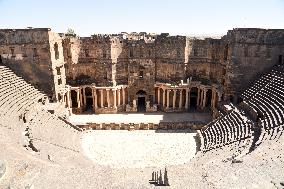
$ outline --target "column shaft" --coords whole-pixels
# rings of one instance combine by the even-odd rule
[[[80,91],[81,90],[77,89],[77,100],[78,108],[80,108]]]
[[[197,98],[197,107],[199,104],[200,93],[200,89],[198,87]]]
[[[204,90],[203,92],[204,96],[203,94],[204,98],[203,96],[203,102],[202,107],[205,108],[206,102],[206,96],[207,90]]]
[[[163,89],[163,109],[165,106],[165,101],[166,91],[167,90]]]
[[[97,108],[98,106],[98,101],[96,91],[96,89],[93,89],[93,94],[92,92],[93,97],[94,107]]]
[[[169,100],[169,95],[170,91],[171,90],[167,89],[167,108],[169,108],[169,103],[170,105]]]
[[[125,88],[122,88],[122,99],[123,97],[122,102],[124,106],[125,104]]]
[[[117,90],[118,96],[118,106],[120,106],[120,102],[121,104],[120,100],[121,101],[120,97],[121,99],[121,93],[120,95],[121,90],[119,89]]]
[[[107,89],[107,107],[110,107],[110,103],[109,94],[109,89]]]
[[[67,97],[66,101],[67,99],[68,108],[71,108],[71,104],[70,101],[71,103],[70,92],[69,90],[67,93]]]
[[[83,106],[83,98],[81,97],[83,97],[81,92],[81,88],[79,89],[80,93],[80,105]]]
[[[101,100],[100,104],[100,107],[103,108],[104,106],[104,102],[103,93],[103,89],[101,89],[100,92],[100,99],[101,97],[100,102]]]
[[[160,88],[158,86],[158,90],[157,95],[158,95],[157,102],[158,100],[157,104],[160,104]]]
[[[200,95],[199,99],[198,106],[202,106],[203,95],[203,91],[204,90],[200,89]]]
[[[185,101],[186,99],[185,104],[185,109],[188,109],[188,95],[189,89],[186,89],[186,97]]]
[[[175,109],[176,97],[176,90],[172,90],[174,91],[173,100],[173,109]]]
[[[117,105],[116,102],[116,89],[112,89],[113,95],[113,106],[115,109]]]
[[[180,89],[179,102],[179,109],[182,109],[182,93],[183,89]]]
[[[86,106],[86,100],[85,87],[83,87],[83,93],[84,99],[83,97],[84,101],[84,105]]]

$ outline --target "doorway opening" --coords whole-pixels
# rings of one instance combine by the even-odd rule
[[[77,108],[78,107],[77,96],[77,92],[75,90],[71,90],[71,96],[72,104],[72,108]]]
[[[138,97],[138,102],[137,111],[140,112],[146,112],[146,106],[145,97]]]
[[[139,90],[136,94],[138,98],[137,107],[137,112],[146,112],[146,102],[145,98],[146,96],[146,92],[142,90]]]
[[[197,108],[197,94],[198,96],[197,92],[198,94],[198,89],[195,87],[191,89],[190,96],[190,106],[189,110],[191,111],[195,111]]]
[[[92,89],[90,87],[86,87],[85,90],[86,105],[86,110],[91,110],[93,108],[93,104]]]

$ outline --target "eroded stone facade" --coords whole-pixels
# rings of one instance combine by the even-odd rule
[[[194,110],[216,109],[218,102],[230,100],[237,103],[239,94],[250,85],[250,82],[275,64],[283,64],[284,46],[284,30],[274,30],[241,28],[229,30],[227,34],[219,39],[211,38],[198,38],[182,36],[171,36],[166,33],[159,34],[135,33],[126,33],[106,35],[100,34],[89,37],[78,37],[73,34],[60,34],[54,33],[47,29],[0,30],[0,48],[1,62],[11,68],[19,75],[54,99],[66,103],[66,107],[72,108],[74,113],[79,113],[86,110],[91,110],[97,113],[133,112],[140,111],[153,112],[159,110],[170,112],[174,112]]]

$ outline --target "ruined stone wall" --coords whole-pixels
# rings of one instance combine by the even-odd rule
[[[284,54],[284,30],[276,30],[254,29],[236,29],[228,31],[227,35],[223,37],[223,41],[228,43],[229,49],[231,52],[231,56],[228,57],[226,79],[225,88],[228,95],[240,94],[243,91],[256,79],[263,73],[276,64],[283,62],[283,58]]]
[[[89,84],[96,83],[97,86],[107,86],[111,85],[112,79],[112,67],[111,50],[111,46],[110,37],[100,35],[91,37],[78,38],[67,36],[65,36],[64,43],[64,52],[66,59],[68,59],[66,68],[67,78],[67,83],[72,85]]]
[[[184,78],[185,55],[186,38],[183,36],[166,36],[162,35],[157,37],[155,52],[156,60],[156,77],[157,81],[164,82],[170,82],[168,83],[179,81]]]
[[[224,75],[225,71],[224,56],[223,52],[224,46],[220,39],[215,39],[207,38],[205,39],[187,38],[185,50],[185,61],[186,59],[185,75],[186,79],[191,77],[194,80],[198,81],[202,81],[202,83],[207,84],[214,83],[223,85],[224,81]]]
[[[19,76],[23,77],[26,81],[34,86],[38,89],[44,91],[47,95],[52,96],[54,93],[54,89],[52,72],[52,68],[50,56],[51,56],[49,40],[49,29],[19,29],[15,30],[9,29],[0,30],[0,52],[2,63],[10,68]]]

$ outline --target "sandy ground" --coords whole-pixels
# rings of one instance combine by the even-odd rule
[[[163,168],[170,165],[174,165],[183,164],[190,161],[194,156],[196,152],[196,143],[194,137],[196,133],[184,130],[180,132],[170,132],[163,131],[162,133],[158,133],[153,130],[141,131],[123,131],[125,130],[117,131],[94,130],[84,134],[82,138],[82,148],[86,157],[98,164],[112,167],[113,168],[134,168],[157,167]]]
[[[198,121],[207,122],[211,121],[211,117],[210,114],[206,113],[152,113],[138,114],[140,113],[130,114],[124,113],[122,114],[103,114],[81,115],[73,115],[69,117],[69,121],[74,124],[77,125],[83,125],[87,123],[149,123],[170,122],[193,121]]]

